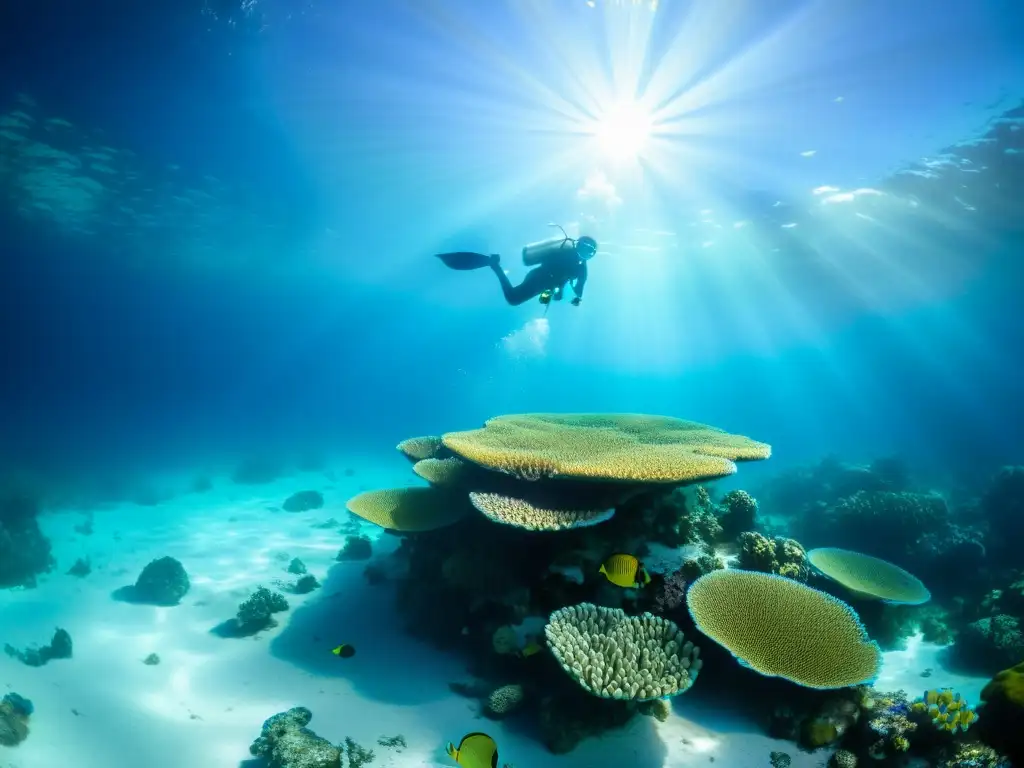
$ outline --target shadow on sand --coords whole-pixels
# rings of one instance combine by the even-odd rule
[[[326,678],[345,678],[362,695],[378,701],[402,705],[418,705],[451,697],[446,681],[464,678],[465,672],[459,660],[418,642],[407,634],[395,609],[393,588],[389,585],[368,585],[362,575],[366,562],[341,562],[331,567],[321,589],[303,605],[277,618],[286,625],[269,646],[273,655],[302,669]],[[341,644],[354,646],[356,653],[352,658],[338,658],[330,650]]]
[[[161,602],[157,602],[141,597],[135,585],[129,584],[116,589],[111,593],[111,597],[114,601],[138,605],[146,605],[160,607],[173,607],[179,605],[181,601],[172,603]]]

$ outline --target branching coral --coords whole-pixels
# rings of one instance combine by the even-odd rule
[[[631,618],[622,611],[585,603],[555,611],[544,629],[552,652],[564,670],[588,692],[599,697],[640,701],[681,694],[690,687],[701,666],[699,651],[672,622],[649,614]]]
[[[289,605],[284,596],[261,586],[245,601],[239,607],[236,620],[236,629],[243,634],[254,633],[277,625],[273,617],[273,613],[288,611]]]
[[[868,638],[856,613],[842,601],[790,579],[772,574],[733,570],[722,570],[703,575],[692,584],[687,597],[690,613],[700,631],[727,649],[745,665],[764,675],[781,677],[810,688],[839,688],[871,681],[877,674],[882,659],[878,646]]]

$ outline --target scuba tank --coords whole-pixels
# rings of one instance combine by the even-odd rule
[[[576,241],[569,237],[559,224],[551,224],[562,230],[562,237],[556,237],[528,244],[522,249],[522,257],[524,265],[530,267],[535,266],[552,256],[556,255],[564,249],[575,251]]]

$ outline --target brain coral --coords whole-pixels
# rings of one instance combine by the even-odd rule
[[[544,629],[552,653],[566,672],[588,692],[598,697],[642,701],[681,694],[689,688],[701,666],[698,649],[690,642],[685,642],[683,634],[673,622],[647,613],[632,618],[620,610],[584,603],[555,611]]]
[[[881,658],[879,647],[868,638],[857,614],[842,601],[791,579],[771,574],[734,570],[718,570],[700,577],[692,584],[687,596],[689,610],[699,630],[727,649],[745,665],[764,675],[783,677],[802,686],[821,689],[839,688],[871,682],[878,674]]]
[[[815,568],[853,592],[892,603],[911,604],[922,604],[930,600],[930,593],[923,583],[910,573],[887,561],[857,552],[838,548],[817,548],[807,552],[807,558]]]
[[[409,532],[434,530],[455,523],[473,511],[463,497],[457,497],[433,487],[391,489],[363,492],[350,499],[346,505],[350,512],[370,522],[390,530]]]
[[[735,461],[766,459],[770,454],[770,446],[705,425],[673,418],[635,414],[526,414],[492,418],[480,429],[448,433],[442,436],[444,447],[479,465],[524,479],[559,478],[630,481],[649,483],[685,483],[727,476],[736,472]]]
[[[614,515],[614,509],[579,510],[575,509],[549,509],[538,507],[528,501],[499,494],[472,492],[468,495],[473,506],[492,521],[533,531],[550,531],[592,526],[608,520]]]

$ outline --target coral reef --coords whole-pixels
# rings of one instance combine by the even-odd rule
[[[1024,688],[1024,660],[1017,664],[996,674],[982,690],[979,720],[977,729],[983,741],[1003,754],[1010,760],[1012,765],[1024,765]]]
[[[304,707],[296,707],[285,712],[276,714],[263,723],[261,734],[250,746],[250,754],[266,759],[269,768],[341,768],[342,751],[306,727],[312,719],[312,712]]]
[[[796,540],[780,537],[768,538],[758,533],[747,531],[738,536],[738,564],[741,569],[779,575],[802,582],[807,581],[809,570],[805,550]]]
[[[287,570],[287,572],[296,575],[303,575],[307,573],[307,568],[303,561],[298,558],[293,558],[289,563]]]
[[[1003,614],[973,621],[961,630],[952,649],[954,655],[961,664],[972,669],[991,672],[1013,664],[1017,660],[1024,657],[1024,622],[1016,617]]]
[[[346,538],[345,544],[336,557],[337,561],[354,561],[367,560],[372,557],[372,544],[369,538],[364,536],[353,536],[351,535]]]
[[[289,610],[289,604],[283,595],[260,586],[247,600],[240,604],[235,621],[235,629],[238,634],[243,635],[253,634],[278,625],[272,614]]]
[[[130,592],[130,599],[135,602],[164,606],[176,606],[190,589],[190,582],[187,574],[181,563],[173,557],[166,556],[151,561],[143,569]]]
[[[532,720],[544,744],[556,754],[572,750],[580,740],[623,725],[640,712],[667,717],[665,706],[638,701],[684,691],[692,681],[693,649],[679,635],[678,623],[691,621],[683,608],[686,583],[724,565],[713,548],[724,536],[719,517],[748,514],[757,504],[737,492],[716,505],[705,488],[681,486],[732,474],[738,461],[767,458],[769,446],[690,422],[639,415],[531,415],[489,419],[482,429],[444,434],[443,438],[406,441],[398,447],[429,486],[361,493],[347,503],[354,515],[403,535],[387,569],[367,569],[368,579],[396,581],[398,608],[410,632],[439,646],[464,652],[479,683],[467,691],[490,717],[501,716],[492,698],[497,690],[522,692],[521,715]],[[562,643],[564,608],[585,604],[615,619],[604,634],[596,633],[578,665],[581,675],[557,661],[577,655],[576,643]],[[599,568],[615,552],[654,562],[650,582],[625,588],[608,581]],[[619,636],[635,626],[663,638],[627,643]],[[650,667],[627,687],[614,677],[641,665]],[[605,670],[595,676],[591,652],[598,661],[606,650]],[[658,659],[665,663],[663,679],[654,680]]]
[[[693,583],[688,593],[688,608],[699,630],[728,650],[745,665],[765,675],[782,677],[804,686],[823,689],[840,688],[871,681],[877,674],[881,660],[880,649],[868,637],[856,613],[840,600],[786,577],[749,571],[721,570],[702,576]]]
[[[324,504],[324,497],[319,491],[313,490],[304,490],[292,494],[282,503],[282,509],[287,512],[303,512],[310,511],[322,508]]]
[[[0,746],[15,747],[29,736],[29,720],[34,710],[33,703],[16,693],[12,692],[6,694],[0,702]]]
[[[39,503],[34,495],[15,488],[5,488],[0,491],[0,587],[24,586],[29,587],[35,586],[37,576],[50,571],[54,563],[51,553],[50,541],[45,537],[38,525]]]
[[[720,505],[723,510],[720,519],[724,537],[734,540],[741,532],[754,530],[756,525],[758,506],[757,500],[747,492],[742,490],[734,490],[725,494],[722,499]]]
[[[73,652],[73,643],[70,635],[65,629],[57,628],[50,643],[44,646],[19,650],[9,644],[5,645],[5,653],[29,666],[36,667],[41,667],[53,660],[66,659],[72,658]]]
[[[699,651],[671,621],[646,613],[636,617],[627,616],[622,610],[605,608],[585,603],[555,611],[544,629],[552,652],[564,670],[588,692],[599,697],[640,701],[678,695],[686,691],[696,678],[701,666]]]
[[[290,591],[294,594],[308,594],[321,586],[319,582],[313,574],[305,574],[289,587]]]
[[[143,659],[143,664],[150,666],[155,666],[160,664],[161,660],[157,653],[151,653]]]
[[[992,480],[981,499],[980,508],[987,522],[988,526],[985,542],[991,561],[996,565],[1015,567],[1020,567],[1021,557],[1020,541],[1024,540],[1024,466],[1009,466],[1001,468]]]

